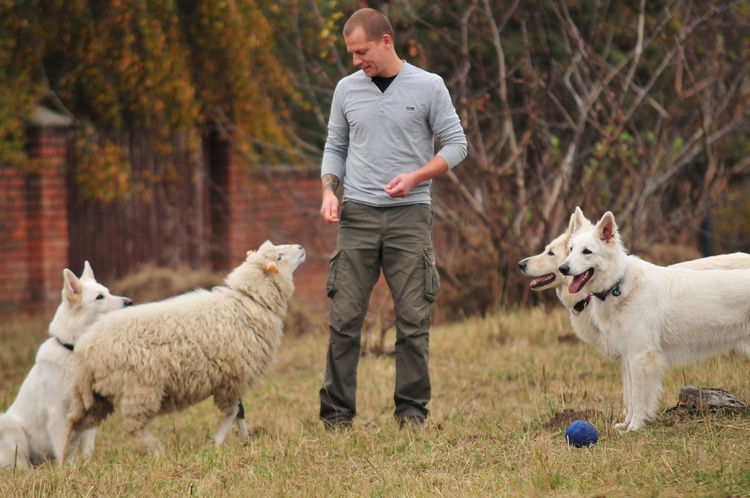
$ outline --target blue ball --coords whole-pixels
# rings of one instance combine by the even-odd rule
[[[593,424],[585,420],[576,420],[570,424],[565,433],[568,444],[578,448],[585,446],[589,446],[597,443],[598,439],[598,432]]]

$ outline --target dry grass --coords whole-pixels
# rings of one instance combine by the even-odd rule
[[[0,476],[0,496],[320,496],[725,496],[746,493],[750,486],[750,417],[712,415],[680,421],[666,413],[645,431],[619,436],[611,426],[621,408],[619,372],[590,348],[559,342],[557,338],[571,332],[564,312],[532,310],[433,328],[432,336],[433,403],[427,431],[399,430],[392,418],[393,357],[363,356],[359,372],[359,414],[352,431],[327,433],[317,420],[317,390],[322,377],[326,337],[320,334],[286,337],[274,371],[245,397],[248,424],[254,437],[244,444],[233,431],[222,448],[205,448],[205,442],[218,426],[220,416],[208,401],[181,413],[158,418],[150,427],[166,444],[162,457],[142,456],[123,439],[116,416],[101,426],[93,459],[61,471],[49,463],[36,470]],[[45,323],[27,321],[0,324],[4,345],[0,352],[2,409],[10,404],[33,358],[33,351],[45,334]],[[680,386],[687,384],[724,388],[742,397],[750,396],[747,381],[750,364],[736,357],[723,357],[669,373],[662,406],[674,406]],[[567,409],[595,411],[592,421],[600,430],[600,442],[592,448],[575,449],[564,443],[563,428],[546,428],[553,416]]]
[[[161,300],[199,288],[209,289],[223,284],[225,275],[207,270],[196,270],[186,267],[174,269],[149,265],[144,265],[137,271],[121,279],[110,286],[111,292],[116,295],[128,296],[137,304]]]

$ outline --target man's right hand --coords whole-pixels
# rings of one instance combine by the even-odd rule
[[[323,194],[323,200],[320,213],[327,223],[335,223],[339,222],[338,211],[339,200],[335,194],[331,189],[326,189]]]

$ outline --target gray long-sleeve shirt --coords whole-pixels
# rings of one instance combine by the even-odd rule
[[[405,62],[402,69],[384,93],[361,70],[340,80],[334,93],[328,125],[328,133],[321,166],[321,176],[331,173],[344,181],[343,201],[350,200],[374,206],[391,206],[407,204],[430,204],[430,180],[415,186],[406,198],[393,199],[384,190],[387,183],[400,174],[416,171],[435,157],[434,138],[439,138],[441,147],[437,154],[452,168],[467,156],[467,141],[461,124],[442,78]]]

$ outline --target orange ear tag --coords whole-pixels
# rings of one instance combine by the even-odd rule
[[[279,272],[277,265],[273,262],[271,262],[265,268],[267,272],[272,272],[270,273],[278,274]]]

